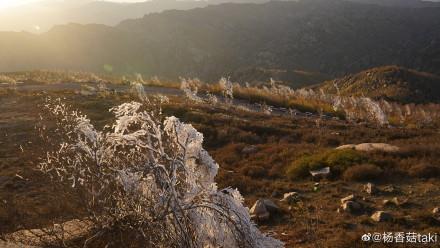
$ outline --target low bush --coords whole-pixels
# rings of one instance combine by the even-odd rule
[[[375,165],[371,164],[359,164],[361,165],[356,165],[351,167],[344,171],[343,178],[348,181],[366,181],[375,180],[381,177],[383,170],[379,167]]]
[[[440,166],[436,166],[427,164],[417,164],[419,165],[412,166],[408,172],[410,176],[417,178],[429,178],[440,177]]]
[[[241,173],[252,178],[261,178],[267,176],[267,174],[268,174],[266,169],[260,166],[248,166],[241,168],[241,170],[239,171],[243,172]]]
[[[325,154],[325,160],[328,166],[332,168],[332,172],[339,173],[343,173],[345,170],[354,165],[359,164],[366,162],[367,162],[367,159],[365,155],[358,151],[356,151],[352,149],[343,149],[341,150],[333,150]]]
[[[367,158],[361,153],[357,151],[350,149],[345,149],[341,150],[332,150],[322,153],[311,155],[307,155],[302,157],[295,161],[288,167],[286,172],[289,179],[293,179],[304,178],[308,176],[310,170],[315,170],[320,169],[326,167],[330,167],[333,175],[337,176],[343,173],[347,169],[351,166],[367,162]]]

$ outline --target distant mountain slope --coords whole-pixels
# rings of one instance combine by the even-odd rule
[[[34,35],[23,33],[0,33],[0,71],[25,70],[41,68],[48,69],[64,68],[96,71],[100,72],[107,70],[117,73],[143,73],[146,77],[155,75],[176,80],[179,76],[192,77],[199,77],[204,80],[217,80],[222,76],[233,76],[247,68],[262,68],[268,70],[315,72],[336,77],[378,66],[393,64],[430,72],[440,75],[440,8],[400,8],[379,6],[332,0],[308,0],[297,2],[279,2],[275,1],[263,4],[224,4],[183,11],[174,10],[151,14],[139,19],[126,20],[114,27],[99,25],[80,25],[74,24],[59,26],[44,34]],[[240,77],[242,81],[247,81],[247,77]]]
[[[158,13],[167,10],[185,10],[203,7],[210,5],[227,2],[246,3],[244,2],[262,3],[270,0],[212,0],[206,1],[186,0],[182,1],[176,0],[156,0],[144,1],[140,0],[132,3],[126,3],[104,1],[82,0],[40,0],[23,5],[10,9],[0,10],[0,30],[11,31],[25,31],[38,33],[47,31],[55,25],[61,25],[70,23],[115,25],[124,20],[130,18],[140,18],[147,14],[154,13]]]
[[[230,74],[230,78],[232,81],[244,83],[247,82],[253,85],[259,85],[268,84],[271,79],[279,82],[283,82],[292,88],[300,88],[308,85],[312,85],[320,83],[331,78],[330,76],[316,72],[310,72],[298,70],[290,69],[292,70],[273,69],[257,67],[253,67],[249,68],[245,68],[239,69]]]
[[[340,95],[365,96],[375,98],[379,98],[406,103],[440,103],[440,76],[418,71],[395,66],[386,66],[384,67],[374,68],[341,78],[326,82],[320,86],[325,92],[336,94],[339,88]]]
[[[433,1],[413,0],[350,0],[350,1],[359,3],[372,4],[380,5],[385,6],[392,6],[409,7],[413,7],[417,8],[422,7],[440,7],[440,3],[437,1]]]

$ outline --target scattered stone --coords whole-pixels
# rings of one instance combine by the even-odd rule
[[[385,189],[384,187],[382,191],[388,193],[396,193],[397,191],[397,189],[392,185],[388,185],[390,186],[386,186]]]
[[[270,215],[279,211],[279,207],[269,199],[258,199],[250,210],[250,212],[251,218],[259,220],[265,220],[269,219]]]
[[[341,199],[341,203],[343,204],[348,201],[356,201],[355,197],[352,193],[352,195],[350,195],[346,197]]]
[[[313,189],[314,192],[318,191],[319,189],[320,184],[319,183],[315,183]]]
[[[250,214],[252,219],[262,220],[266,220],[269,219],[270,215],[270,214],[262,200],[257,200],[256,202],[250,210]]]
[[[247,146],[242,149],[242,153],[245,154],[252,154],[258,152],[258,147],[254,145],[250,145],[252,146]]]
[[[360,203],[353,201],[347,201],[343,203],[341,207],[343,211],[348,213],[353,214],[360,211],[362,209],[362,205]]]
[[[276,190],[274,190],[271,195],[272,198],[275,198],[279,196],[281,194]]]
[[[401,149],[399,147],[388,144],[382,143],[364,143],[356,145],[354,144],[349,144],[340,146],[335,149],[353,149],[359,151],[369,152],[374,151],[380,151],[392,153],[393,152],[397,152]]]
[[[383,205],[386,206],[388,205],[389,207],[390,205],[399,206],[400,204],[400,203],[397,197],[392,198],[390,201],[389,199],[383,200]]]
[[[299,199],[299,194],[296,192],[288,192],[290,193],[285,193],[282,200],[279,201],[288,202],[286,203],[291,204],[297,202]]]
[[[270,213],[274,213],[279,212],[280,208],[272,201],[268,199],[264,199],[263,202],[265,205],[267,209]]]
[[[392,219],[392,215],[388,212],[384,211],[376,211],[371,217],[371,219],[377,222],[381,222],[388,221]]]
[[[373,195],[378,193],[378,189],[377,188],[374,184],[370,183],[367,183],[364,187],[364,191],[370,195]]]
[[[309,171],[310,174],[315,178],[325,178],[329,176],[330,174],[330,167],[326,167],[318,170]]]
[[[361,211],[363,207],[362,204],[357,201],[356,197],[353,194],[341,199],[341,208],[338,212],[344,211],[345,212],[352,214],[356,213]]]
[[[356,145],[352,144],[345,144],[347,145],[343,145],[336,148],[338,150],[348,149],[352,149],[354,150],[356,149]]]

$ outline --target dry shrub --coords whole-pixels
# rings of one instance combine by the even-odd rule
[[[245,167],[244,167],[240,170],[242,174],[243,174],[250,177],[255,178],[261,178],[267,176],[267,170],[261,166],[247,166]]]
[[[418,178],[429,178],[440,177],[440,166],[436,166],[427,164],[417,164],[419,165],[412,166],[408,172],[410,176]]]
[[[375,180],[379,178],[382,175],[383,171],[380,167],[377,166],[372,164],[359,164],[361,165],[356,165],[347,169],[343,174],[343,178],[348,181],[362,181]]]

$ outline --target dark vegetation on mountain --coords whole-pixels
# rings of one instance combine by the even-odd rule
[[[437,2],[439,1],[432,1],[412,0],[350,0],[350,1],[359,3],[372,4],[380,5],[385,6],[390,6],[409,7],[440,7],[440,3]]]
[[[293,70],[285,69],[287,70],[277,69],[268,69],[260,67],[254,67],[250,68],[245,68],[237,70],[231,73],[230,77],[235,81],[242,83],[247,82],[252,85],[263,85],[268,83],[271,79],[278,82],[283,82],[290,87],[295,88],[299,88],[305,85],[309,85],[314,84],[318,82],[322,82],[331,78],[329,75],[322,74],[322,73],[297,70],[291,69]]]
[[[350,75],[337,79],[325,82],[321,87],[326,92],[336,94],[339,87],[340,94],[344,95],[363,96],[379,99],[383,99],[406,103],[429,103],[431,102],[440,103],[440,76],[424,72],[420,72],[415,70],[394,66],[385,66],[366,70],[359,73]]]
[[[440,8],[396,8],[340,1],[309,0],[297,2],[273,2],[262,4],[224,4],[185,11],[168,11],[158,14],[150,14],[140,19],[127,20],[114,27],[99,25],[82,25],[74,24],[59,26],[41,35],[5,32],[0,33],[0,71],[11,71],[35,69],[67,69],[120,73],[141,73],[148,77],[156,75],[163,78],[174,79],[181,77],[197,77],[207,81],[214,81],[223,76],[232,76],[244,81],[253,81],[254,73],[239,73],[247,68],[262,68],[266,70],[317,72],[335,77],[378,66],[393,64],[439,74],[440,68]],[[291,83],[297,85],[320,83],[313,75]],[[286,76],[286,80],[295,81],[295,77]]]

